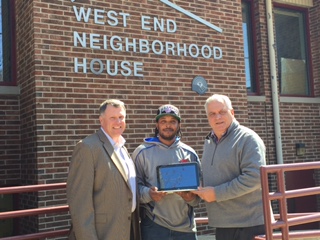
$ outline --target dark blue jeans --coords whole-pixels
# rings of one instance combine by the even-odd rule
[[[171,230],[167,228],[161,226],[155,223],[147,217],[146,217],[142,220],[141,224],[141,228],[142,240],[197,240],[196,233],[192,232],[180,232]]]

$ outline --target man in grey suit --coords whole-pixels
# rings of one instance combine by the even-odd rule
[[[110,99],[103,102],[100,106],[100,114],[99,118],[101,127],[97,132],[89,136],[77,143],[73,153],[69,169],[69,173],[67,181],[67,200],[69,205],[72,223],[69,239],[86,240],[140,240],[139,219],[136,185],[136,174],[134,165],[124,145],[126,140],[121,136],[126,126],[125,120],[126,114],[126,109],[123,102],[114,99]]]

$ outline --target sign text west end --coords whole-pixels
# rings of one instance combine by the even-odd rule
[[[209,59],[221,59],[223,54],[221,48],[214,46],[204,45],[200,46],[194,43],[190,44],[172,42],[168,41],[161,41],[156,39],[152,41],[146,39],[142,39],[123,37],[116,35],[103,35],[95,33],[90,33],[74,31],[73,34],[74,47],[87,48],[101,50],[111,50],[117,52],[130,52],[142,54],[149,54],[179,56]],[[86,73],[89,71],[97,75],[105,72],[109,75],[114,76],[120,74],[124,76],[130,76],[143,77],[143,62],[135,62],[93,58],[94,59],[80,58],[74,58],[74,71],[78,73]],[[125,28],[129,26],[130,14],[122,12],[117,12],[112,10],[108,11],[100,9],[85,8],[83,7],[78,8],[73,5],[73,10],[77,21],[87,23],[91,18],[94,24],[102,25],[117,26],[120,24]],[[142,15],[140,19],[140,23],[142,31],[158,31],[173,34],[177,32],[178,28],[174,20],[153,17]]]

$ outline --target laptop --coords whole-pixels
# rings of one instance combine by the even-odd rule
[[[199,166],[197,162],[191,162],[187,163],[181,163],[157,166],[157,171],[158,191],[170,192],[185,191],[190,191],[198,189],[200,182]]]

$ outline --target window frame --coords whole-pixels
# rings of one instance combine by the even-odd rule
[[[310,29],[309,16],[309,12],[308,8],[306,8],[290,5],[273,2],[273,9],[278,8],[286,10],[296,11],[302,13],[304,18],[305,30],[304,28],[305,36],[305,51],[307,64],[306,68],[306,72],[308,79],[307,79],[309,87],[307,95],[293,94],[285,94],[281,93],[281,89],[279,89],[279,95],[282,97],[314,97],[314,87],[313,70],[312,63],[311,44]],[[277,80],[280,88],[281,82],[279,64],[277,64]],[[278,53],[276,53],[276,58],[278,62]],[[275,42],[277,45],[276,36],[277,38],[276,33],[275,36]],[[276,23],[274,21],[274,28],[276,27]]]
[[[5,79],[2,81],[0,81],[0,87],[3,86],[17,86],[16,64],[16,28],[15,9],[15,0],[8,0],[9,12],[9,18],[8,22],[10,23],[9,29],[10,27],[10,35],[9,37],[11,41],[10,46],[10,79]]]
[[[260,87],[259,74],[258,60],[257,47],[257,43],[256,24],[254,12],[254,1],[252,0],[242,0],[241,3],[241,9],[242,7],[242,3],[248,4],[250,12],[248,14],[250,22],[251,31],[251,35],[249,34],[248,34],[250,38],[248,42],[252,43],[251,50],[251,54],[249,54],[249,58],[251,57],[253,59],[249,59],[250,65],[252,68],[250,72],[251,76],[250,78],[251,86],[254,85],[254,90],[252,91],[247,89],[247,94],[250,95],[257,96],[255,95],[260,95],[261,91]],[[247,36],[243,35],[243,39]],[[243,20],[242,18],[242,22],[243,24]]]

